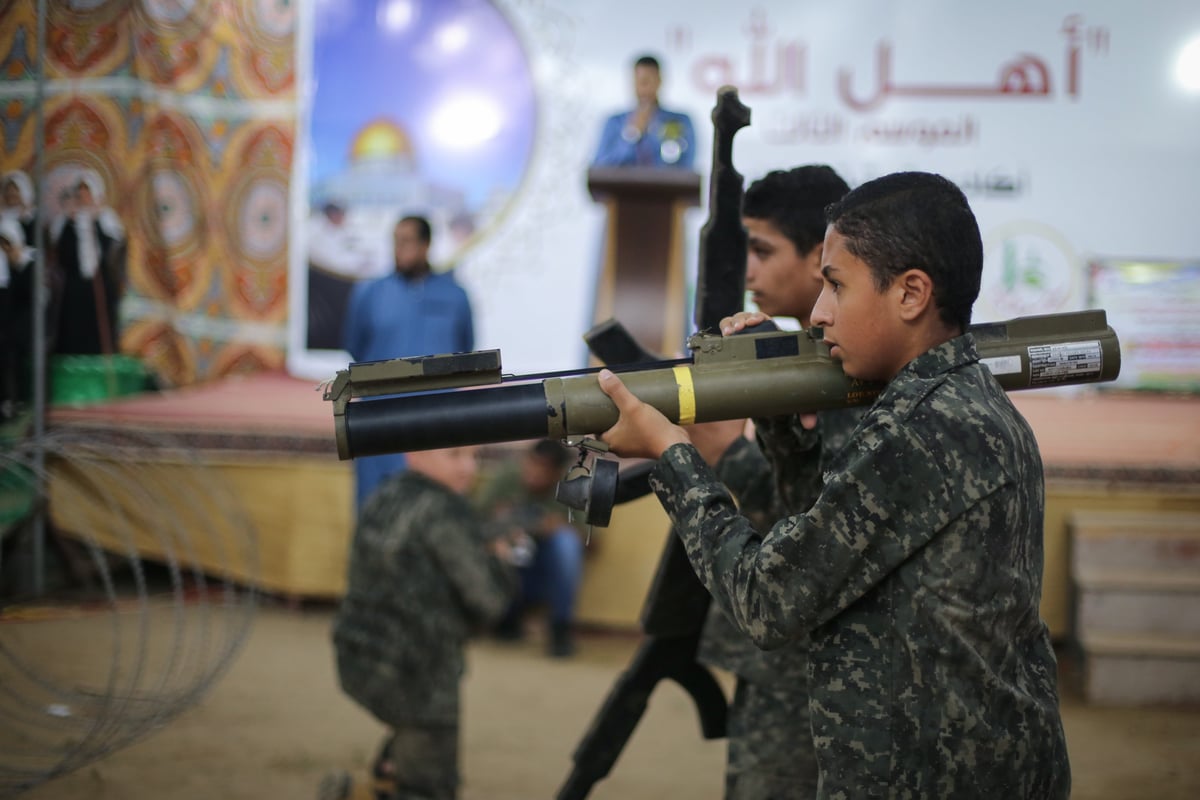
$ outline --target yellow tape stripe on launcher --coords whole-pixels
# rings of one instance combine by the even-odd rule
[[[679,412],[679,424],[684,425],[694,424],[696,415],[696,408],[695,391],[690,367],[686,365],[677,365],[673,369],[678,390]]]

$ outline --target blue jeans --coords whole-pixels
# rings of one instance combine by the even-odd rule
[[[534,559],[528,566],[520,568],[522,592],[510,614],[517,615],[528,605],[544,603],[547,607],[550,623],[570,623],[573,619],[576,599],[581,581],[584,555],[584,546],[578,534],[573,528],[565,527],[557,530],[549,536],[538,540]]]

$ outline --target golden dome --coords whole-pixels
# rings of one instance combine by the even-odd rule
[[[353,163],[364,160],[385,159],[412,155],[412,146],[408,134],[398,124],[386,119],[376,119],[364,126],[355,136],[350,148],[350,158]]]

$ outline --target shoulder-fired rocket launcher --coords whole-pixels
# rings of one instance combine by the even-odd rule
[[[325,386],[324,398],[333,403],[338,456],[343,460],[372,455],[541,438],[565,439],[602,433],[618,421],[618,409],[599,387],[594,369],[521,376],[503,375],[499,349],[352,363]],[[846,377],[839,363],[830,359],[819,329],[736,335],[697,334],[688,339],[690,358],[613,368],[636,396],[680,424],[825,410],[870,403],[883,386]],[[1102,309],[1022,318],[971,326],[980,356],[1006,391],[1115,380],[1120,371],[1120,344]]]

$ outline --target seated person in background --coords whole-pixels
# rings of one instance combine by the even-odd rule
[[[669,111],[659,106],[658,93],[662,83],[660,64],[653,56],[646,55],[637,59],[634,66],[634,86],[637,104],[633,110],[612,115],[606,121],[592,166],[641,166],[691,169],[695,158],[695,136],[692,122],[686,113]]]
[[[349,696],[392,730],[373,767],[378,796],[389,798],[432,798],[448,800],[457,796],[460,701],[459,685],[464,671],[464,646],[471,633],[498,620],[509,606],[516,587],[507,542],[486,540],[482,523],[465,496],[477,476],[477,447],[409,453],[407,470],[388,477],[367,503],[356,526],[351,548],[346,592],[335,619],[333,633],[340,686]],[[353,784],[347,773],[327,776],[318,795],[323,800],[349,798]]]
[[[575,604],[581,579],[584,549],[582,532],[569,522],[568,508],[555,499],[555,488],[571,460],[571,450],[557,441],[546,439],[534,443],[517,463],[504,463],[479,492],[478,506],[493,528],[492,535],[510,541],[517,553],[528,553],[517,561],[521,579],[521,592],[496,629],[500,638],[521,639],[524,612],[532,604],[545,603],[548,614],[548,651],[554,657],[568,657],[575,651],[572,633]]]

